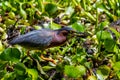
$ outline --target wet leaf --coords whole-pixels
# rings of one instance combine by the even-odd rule
[[[58,9],[56,5],[51,3],[47,3],[49,4],[46,4],[45,9],[46,12],[50,15],[54,14]]]
[[[110,68],[108,66],[104,65],[102,66],[100,66],[97,70],[97,75],[98,79],[103,80],[107,79],[109,75],[110,71]]]
[[[111,41],[112,37],[111,34],[109,32],[105,31],[101,31],[97,32],[96,36],[97,34],[97,39],[100,40],[110,39]]]
[[[16,63],[14,67],[16,68],[14,68],[18,76],[19,75],[24,75],[27,68],[26,67],[23,63],[17,63],[17,65]]]
[[[73,24],[72,23],[72,28],[73,28],[78,31],[83,32],[85,31],[85,26],[78,22],[77,22]]]
[[[18,62],[20,58],[21,52],[16,48],[8,48],[4,50],[0,55],[0,59],[3,60],[7,61]]]
[[[116,61],[113,67],[114,70],[116,71],[120,71],[120,67],[119,69],[120,65],[120,61],[117,62]]]
[[[105,45],[105,47],[107,51],[112,51],[110,52],[114,51],[115,43],[115,41],[111,39],[106,39],[104,43]]]
[[[64,71],[67,76],[71,78],[77,78],[82,76],[85,75],[86,71],[86,68],[83,66],[82,65],[78,66],[73,66],[67,65],[66,64],[65,69]]]
[[[27,69],[28,76],[29,75],[32,79],[33,80],[37,80],[38,77],[38,73],[36,69]]]

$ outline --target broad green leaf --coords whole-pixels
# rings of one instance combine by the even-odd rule
[[[110,67],[106,66],[107,65],[104,65],[100,66],[97,70],[97,75],[98,79],[103,80],[107,79],[109,75],[110,71]]]
[[[112,37],[110,33],[106,31],[101,31],[97,32],[96,36],[97,34],[97,39],[99,40],[112,39]]]
[[[115,45],[115,41],[111,39],[106,39],[104,43],[105,47],[106,50],[109,51],[113,52],[114,50]]]
[[[51,15],[55,13],[58,9],[56,5],[51,3],[47,3],[49,4],[46,4],[45,9],[46,13],[47,11],[49,15]]]
[[[85,26],[78,22],[77,22],[73,24],[72,23],[72,28],[78,31],[83,32],[85,31]]]
[[[103,11],[105,8],[104,3],[103,5],[100,1],[95,4],[97,9],[98,9],[99,12],[103,12]]]
[[[33,80],[37,80],[38,76],[38,73],[36,69],[27,69],[26,72],[28,73],[28,77],[29,75],[32,79]]]
[[[103,21],[105,22],[101,22],[100,25],[100,30],[103,30],[105,26],[106,26],[110,23],[107,21]]]
[[[120,71],[120,61],[116,62],[115,63],[113,66],[114,71]]]
[[[75,16],[76,17],[71,17],[70,19],[70,23],[68,24],[72,24],[78,21],[79,19],[79,18]]]
[[[14,68],[17,74],[20,75],[24,75],[27,68],[26,67],[23,63],[18,63],[16,64],[15,64]]]
[[[80,65],[78,66],[76,66],[76,68],[80,74],[82,76],[86,74],[86,68],[84,66]]]
[[[0,59],[2,60],[9,61],[18,62],[20,58],[21,52],[16,48],[8,48],[4,50],[0,55]]]
[[[78,66],[74,66],[66,65],[64,71],[64,72],[68,77],[73,78],[77,78],[82,76],[85,75],[86,71],[86,68],[83,66],[82,65]]]

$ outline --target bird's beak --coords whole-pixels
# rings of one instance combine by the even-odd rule
[[[74,36],[81,37],[85,37],[89,36],[89,34],[84,32],[79,32],[74,30],[72,31],[73,35]]]
[[[72,30],[71,33],[75,36],[80,35],[78,31]]]

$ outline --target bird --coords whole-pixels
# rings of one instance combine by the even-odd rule
[[[79,32],[72,29],[74,28],[66,27],[62,27],[64,28],[56,29],[57,30],[46,29],[34,30],[22,35],[20,35],[12,39],[9,43],[11,45],[16,45],[16,44],[24,47],[28,49],[35,50],[39,50],[44,51],[46,49],[53,47],[60,46],[70,39],[71,38],[78,34],[79,36],[82,34],[77,33]],[[45,58],[42,54],[41,57],[44,61],[45,60],[55,63],[56,62],[52,59]]]

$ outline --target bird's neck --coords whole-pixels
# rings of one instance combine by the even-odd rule
[[[58,33],[54,34],[55,40],[56,41],[59,43],[65,42],[67,40],[66,36],[65,36],[62,34],[56,34]]]

